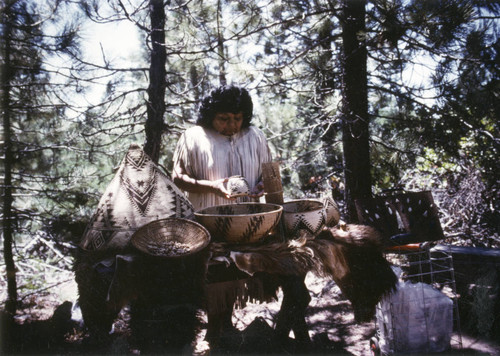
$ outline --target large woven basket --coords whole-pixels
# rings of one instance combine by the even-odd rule
[[[265,238],[276,226],[279,222],[283,208],[279,205],[274,204],[254,203],[239,203],[209,207],[201,210],[195,213],[195,219],[208,229],[213,239],[217,241],[223,241],[233,243],[253,243]]]
[[[210,243],[210,233],[203,226],[196,222],[191,220],[180,218],[167,218],[154,221],[147,224],[138,229],[131,237],[131,242],[134,247],[143,252],[152,256],[174,258],[181,257],[193,254],[205,248]]]

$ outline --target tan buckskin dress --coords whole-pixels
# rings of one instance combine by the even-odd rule
[[[174,170],[182,167],[185,174],[193,178],[201,180],[215,180],[237,175],[243,176],[249,184],[251,191],[261,179],[262,172],[261,163],[271,162],[271,153],[264,133],[259,129],[253,126],[244,129],[232,136],[225,136],[212,129],[196,126],[186,130],[179,139],[173,158]],[[241,197],[236,200],[229,200],[212,193],[199,193],[185,192],[195,211],[211,206],[248,201],[248,197]]]

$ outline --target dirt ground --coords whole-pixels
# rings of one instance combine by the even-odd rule
[[[349,301],[344,298],[335,283],[309,274],[306,279],[306,284],[310,292],[312,299],[309,305],[306,318],[315,349],[313,353],[325,354],[332,353],[351,355],[371,355],[369,339],[376,334],[376,328],[375,321],[360,324],[355,322]],[[448,354],[456,355],[465,354],[490,355],[500,355],[500,343],[480,339],[469,336],[464,333],[456,333],[452,335],[449,351],[439,354],[443,355]],[[257,317],[262,317],[269,325],[273,325],[273,317],[279,309],[279,302],[269,303],[265,306],[259,305],[249,305],[243,310],[237,310],[233,317],[239,330],[244,330]]]
[[[376,333],[375,321],[360,324],[356,323],[349,302],[342,296],[338,287],[332,282],[309,274],[305,280],[312,298],[306,316],[312,343],[308,350],[299,350],[293,347],[293,332],[290,336],[290,348],[284,348],[276,354],[325,354],[371,355],[369,341]],[[43,322],[48,320],[56,307],[66,300],[76,301],[76,284],[68,277],[65,281],[53,289],[37,295],[33,295],[24,299],[24,308],[20,310],[16,318],[16,328],[14,338],[19,338],[19,343],[29,343],[30,333],[38,333],[37,341],[39,346],[18,348],[15,353],[30,354],[55,354],[59,355],[96,354],[96,349],[89,349],[86,343],[88,338],[81,326],[74,324],[71,331],[66,334],[64,341],[47,346],[46,340],[39,340],[44,335],[32,327],[24,329],[18,324],[44,326]],[[206,331],[206,318],[202,316],[203,323],[195,342],[189,349],[184,350],[184,355],[243,354],[270,354],[268,346],[275,316],[279,309],[282,297],[280,293],[276,302],[259,304],[250,303],[243,309],[234,311],[233,322],[239,332],[226,337],[226,344],[215,352],[204,339]],[[440,354],[465,355],[500,355],[500,344],[468,336],[464,333],[455,333],[452,337],[450,350]],[[99,353],[114,354],[141,354],[139,350],[133,348],[129,343],[130,335],[127,312],[125,309],[116,321],[106,349],[102,349]],[[3,331],[10,326],[3,324]]]

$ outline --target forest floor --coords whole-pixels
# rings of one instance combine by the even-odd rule
[[[74,325],[62,341],[47,348],[48,340],[44,333],[29,325],[43,327],[44,321],[49,322],[56,307],[66,300],[72,302],[76,301],[76,285],[68,271],[57,286],[24,298],[23,305],[16,317],[15,343],[19,343],[15,353],[33,354],[79,355],[84,354],[140,354],[140,351],[131,346],[127,310],[122,311],[114,326],[114,330],[105,349],[90,349],[85,341],[89,338],[80,326]],[[312,297],[306,317],[312,342],[308,354],[371,355],[369,341],[376,333],[375,321],[360,324],[355,322],[350,303],[342,296],[338,287],[332,282],[309,274],[305,281]],[[273,320],[279,309],[282,297],[280,294],[277,302],[258,304],[249,303],[244,309],[236,310],[233,315],[233,323],[239,331],[226,340],[227,349],[220,348],[216,354],[266,354],[266,345],[272,332]],[[500,355],[500,344],[476,337],[454,333],[452,337],[449,350],[439,354],[462,355]],[[182,354],[190,355],[208,355],[216,353],[211,351],[209,344],[203,339],[206,332],[206,320],[203,315],[202,327],[193,345]],[[301,354],[295,349],[283,349],[282,354]],[[293,334],[291,334],[290,344],[293,345]],[[3,323],[3,328],[13,327]],[[29,333],[38,333],[36,337]]]

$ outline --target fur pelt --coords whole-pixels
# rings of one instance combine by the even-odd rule
[[[133,280],[138,291],[136,298],[131,302],[130,309],[131,320],[130,325],[134,341],[142,353],[159,353],[180,354],[188,350],[201,326],[201,311],[204,307],[205,301],[205,291],[204,293],[208,255],[207,251],[202,251],[195,254],[176,259],[153,258],[145,256],[136,260],[136,276]]]
[[[282,275],[295,275],[304,276],[310,271],[322,276],[332,278],[340,288],[345,296],[351,301],[357,321],[366,321],[371,319],[374,313],[376,305],[383,295],[395,288],[397,278],[382,253],[382,236],[372,227],[361,225],[346,225],[345,228],[331,228],[323,230],[314,240],[302,238],[284,243],[275,243],[259,246],[248,246],[232,248],[229,256],[240,269],[252,275],[258,272]]]
[[[285,243],[275,243],[252,247],[246,247],[241,250],[231,250],[229,256],[234,262],[239,269],[253,276],[256,272],[264,272],[277,275],[305,275],[308,271],[316,269],[316,262],[313,250],[307,246],[307,239],[302,238],[297,240],[291,240]]]
[[[343,293],[350,301],[354,310],[355,318],[358,322],[372,320],[376,305],[384,295],[392,291],[396,286],[397,278],[388,262],[382,254],[382,236],[373,228],[361,225],[347,225],[347,229],[328,229],[323,231],[310,245],[322,263],[318,267],[317,271],[324,275],[331,276]]]
[[[74,266],[75,280],[78,286],[79,302],[85,324],[93,338],[99,339],[105,339],[110,330],[115,319],[125,303],[109,303],[108,298],[109,288],[112,282],[114,270],[99,270],[94,266],[102,260],[105,261],[112,257],[80,250],[76,257]]]
[[[79,255],[75,264],[75,278],[78,285],[80,306],[85,324],[94,342],[105,343],[113,322],[122,308],[127,304],[131,303],[131,328],[136,344],[146,352],[161,352],[165,351],[176,352],[192,342],[200,323],[199,312],[204,306],[206,269],[209,256],[207,249],[195,254],[176,259],[165,259],[137,254],[130,260],[126,255],[106,256],[84,251]],[[181,329],[183,337],[179,337]],[[179,324],[183,327],[173,327]]]

